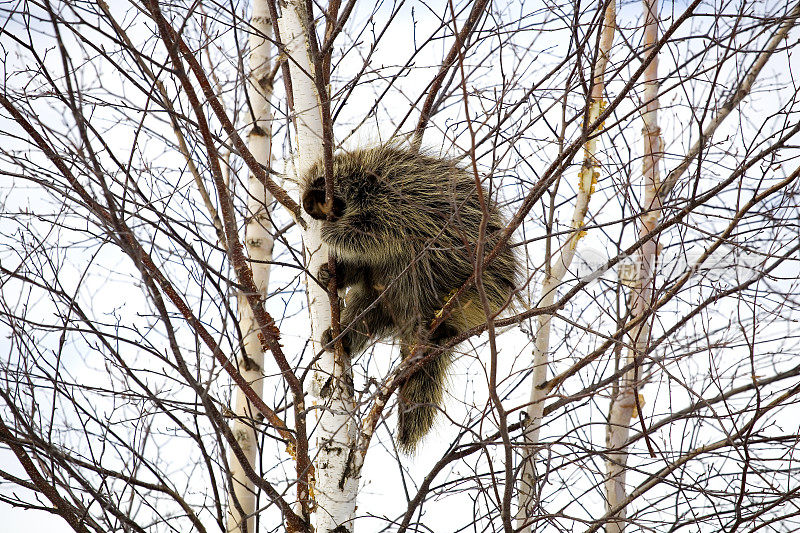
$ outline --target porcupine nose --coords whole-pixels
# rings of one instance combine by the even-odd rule
[[[327,208],[325,200],[325,189],[324,178],[320,177],[315,180],[309,188],[304,196],[302,201],[304,210],[313,218],[317,220],[330,220],[336,222],[344,213],[346,206],[345,202],[338,196],[334,196],[332,209]]]

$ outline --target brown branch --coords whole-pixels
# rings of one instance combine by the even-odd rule
[[[474,4],[462,29],[456,34],[456,38],[439,71],[429,86],[427,96],[420,112],[420,117],[413,136],[412,146],[420,148],[424,132],[431,117],[433,105],[444,80],[450,69],[454,65],[467,41],[484,13],[489,0],[477,0]],[[455,13],[452,18],[455,22]]]
[[[670,172],[661,185],[657,194],[663,199],[668,195],[682,175],[712,137],[717,128],[750,92],[754,83],[765,64],[775,51],[779,43],[786,38],[789,31],[794,25],[800,15],[800,3],[798,3],[769,42],[767,46],[755,60],[746,74],[742,77],[740,82],[720,109],[719,113],[713,118],[678,166]]]
[[[53,484],[47,481],[38,470],[30,457],[23,449],[0,416],[0,441],[4,442],[15,455],[37,490],[43,494],[55,507],[55,513],[63,518],[77,533],[90,533],[85,524],[91,521],[84,509],[80,510],[62,498]],[[95,528],[100,527],[95,524]]]
[[[162,40],[164,40],[173,63],[177,70],[180,62],[176,60],[176,47],[181,53],[195,77],[208,103],[225,131],[229,136],[238,153],[253,174],[262,183],[278,202],[288,210],[303,228],[305,224],[300,207],[288,194],[285,190],[274,182],[265,168],[258,162],[234,127],[193,52],[164,17],[156,0],[148,0],[146,4],[161,33]]]
[[[700,455],[723,448],[727,446],[735,447],[742,446],[738,441],[745,435],[749,434],[755,424],[764,414],[777,407],[790,398],[800,393],[800,383],[793,387],[779,396],[762,408],[757,408],[751,419],[733,434],[708,445],[698,447],[682,456],[659,471],[649,476],[647,480],[640,484],[626,499],[607,511],[605,515],[594,521],[592,526],[583,533],[593,533],[599,530],[609,519],[613,519],[620,511],[652,488],[662,483],[665,477],[691,460]]]
[[[221,172],[214,142],[200,102],[182,65],[177,49],[181,49],[185,58],[193,69],[198,80],[202,75],[199,65],[186,46],[163,17],[157,2],[152,1],[148,4],[152,15],[157,24],[177,74],[198,120],[201,133],[208,152],[210,165],[219,196],[224,227],[227,235],[228,253],[239,283],[250,306],[259,329],[258,338],[264,351],[270,351],[290,389],[295,401],[294,405],[297,461],[298,477],[301,485],[308,485],[308,477],[313,470],[308,454],[308,443],[306,430],[304,396],[302,385],[284,355],[279,342],[279,330],[265,308],[237,234],[238,230],[232,201]],[[200,83],[213,108],[220,105],[204,76]],[[225,116],[224,109],[216,110],[218,118]],[[260,168],[257,163],[250,170],[256,174],[256,168]],[[246,150],[243,142],[234,131],[235,136]],[[258,396],[250,389],[252,396]],[[303,505],[307,506],[307,501],[303,500]],[[261,405],[266,405],[259,399]]]

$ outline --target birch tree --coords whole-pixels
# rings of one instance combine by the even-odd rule
[[[653,286],[658,244],[656,229],[660,216],[661,208],[658,191],[660,185],[659,166],[662,148],[658,118],[659,101],[658,96],[658,56],[654,56],[645,69],[643,97],[642,130],[644,142],[642,163],[643,193],[639,235],[644,241],[638,252],[635,274],[630,295],[632,314],[631,319],[636,323],[631,329],[625,358],[616,366],[630,368],[622,376],[612,392],[606,438],[608,448],[606,489],[607,493],[607,508],[614,519],[605,526],[608,533],[621,533],[624,529],[625,512],[623,502],[626,496],[625,478],[626,464],[625,444],[629,436],[629,427],[635,411],[640,417],[642,412],[641,401],[637,393],[638,381],[638,362],[646,352],[650,336],[649,326],[652,316],[646,316],[646,311],[653,307]],[[654,49],[658,39],[658,7],[655,2],[643,1],[644,23],[643,52]]]
[[[553,241],[548,237],[546,245],[545,271],[537,307],[546,309],[554,305],[556,293],[572,263],[579,241],[585,234],[584,226],[590,200],[597,184],[600,172],[598,159],[597,138],[602,129],[602,123],[599,118],[605,107],[605,73],[613,41],[616,18],[616,1],[600,4],[602,23],[598,26],[599,44],[595,57],[591,87],[586,107],[584,157],[578,177],[578,192],[570,224],[570,230],[564,243],[555,250]],[[517,515],[517,528],[523,531],[530,531],[530,517],[535,508],[535,459],[544,406],[544,399],[548,392],[547,377],[551,315],[541,314],[537,317],[533,357],[533,377],[526,417],[527,428],[524,434],[525,448],[519,485],[519,499]],[[551,202],[547,225],[552,228],[556,208]],[[557,258],[551,262],[551,249]]]
[[[358,483],[358,473],[351,469],[350,461],[356,444],[355,408],[352,395],[352,371],[339,343],[337,351],[326,349],[321,339],[323,332],[332,326],[332,306],[337,310],[335,276],[330,287],[324,287],[315,279],[321,267],[331,265],[330,272],[335,272],[335,264],[321,238],[319,224],[311,224],[303,235],[308,275],[306,282],[313,351],[320,354],[317,359],[311,380],[311,391],[319,411],[316,436],[315,487],[316,512],[314,516],[314,530],[321,532],[352,531]],[[314,17],[307,11],[305,3],[299,0],[290,0],[284,7],[279,23],[291,74],[291,96],[294,112],[293,118],[297,137],[297,177],[301,180],[316,162],[325,161],[327,205],[332,205],[332,131],[330,125],[330,100],[325,84],[328,74],[316,40]],[[329,4],[327,35],[331,36],[336,16],[336,2]],[[333,332],[338,334],[338,326]]]
[[[272,124],[271,99],[272,92],[271,45],[272,26],[266,1],[255,0],[253,4],[249,40],[249,73],[246,87],[248,102],[246,116],[252,118],[248,135],[248,147],[259,164],[270,169],[272,148],[271,139]],[[270,194],[254,173],[249,172],[247,184],[247,204],[245,234],[245,244],[259,298],[266,299],[268,292],[270,265],[272,258],[273,241],[267,210],[272,201]],[[256,531],[257,496],[254,482],[247,477],[236,454],[231,452],[228,459],[231,466],[231,483],[233,488],[228,497],[228,532]],[[239,313],[239,326],[243,336],[244,351],[239,360],[238,370],[259,398],[263,398],[264,354],[258,339],[258,327],[246,298],[240,295],[237,301]],[[252,468],[259,462],[258,426],[263,418],[241,389],[235,389],[235,395],[233,433]]]

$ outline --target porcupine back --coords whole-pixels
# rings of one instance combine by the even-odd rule
[[[349,287],[342,317],[343,326],[349,330],[345,339],[353,354],[362,351],[370,340],[392,337],[399,341],[404,359],[418,343],[433,348],[445,345],[461,332],[485,322],[486,318],[474,285],[461,297],[444,323],[430,335],[428,330],[437,313],[474,271],[474,254],[483,212],[480,207],[474,177],[451,160],[409,150],[394,143],[337,154],[334,158],[334,220],[322,222],[322,238],[332,249],[342,270],[336,272],[342,286]],[[400,387],[398,442],[405,452],[413,451],[420,438],[431,429],[441,401],[453,350],[428,358]],[[519,274],[519,265],[512,251],[507,246],[483,271],[483,284],[492,312],[499,311],[509,300]],[[311,198],[324,202],[322,165],[318,163],[304,179],[303,205],[314,217]],[[489,252],[498,241],[503,222],[500,211],[484,190],[489,213],[484,250]]]

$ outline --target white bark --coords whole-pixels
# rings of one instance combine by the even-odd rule
[[[319,359],[312,375],[311,390],[315,405],[319,407],[319,420],[315,431],[316,443],[315,471],[316,481],[313,493],[317,506],[312,520],[317,533],[352,531],[358,485],[357,473],[348,468],[349,457],[356,444],[355,407],[352,397],[349,361],[338,361],[333,352],[324,351]],[[323,159],[323,128],[320,97],[312,78],[314,68],[308,39],[303,21],[307,19],[303,0],[290,0],[283,5],[282,15],[278,22],[282,41],[285,45],[290,67],[297,138],[297,172],[300,177],[316,162]],[[330,304],[326,290],[308,277],[307,289],[314,353],[322,352],[321,335],[331,324]],[[321,239],[320,225],[308,218],[309,225],[303,235],[308,271],[316,275],[320,266],[327,263],[328,249]]]
[[[249,37],[250,53],[247,89],[253,112],[251,125],[248,135],[248,147],[260,164],[269,166],[271,154],[271,123],[272,117],[269,100],[272,92],[271,81],[267,79],[270,72],[270,42],[264,37],[270,37],[272,29],[265,0],[254,0],[251,23],[253,30]],[[266,297],[270,272],[269,262],[272,258],[273,238],[268,228],[267,207],[271,201],[271,197],[262,183],[251,172],[248,179],[247,209],[248,215],[245,233],[245,243],[255,284],[262,298]],[[255,532],[256,496],[253,484],[245,474],[239,461],[234,454],[229,453],[232,481],[232,491],[228,499],[227,532],[247,531],[251,533]],[[263,375],[264,353],[257,335],[259,329],[253,317],[251,307],[243,294],[238,296],[239,325],[244,337],[244,357],[240,358],[238,370],[260,398],[263,391]],[[256,429],[262,418],[238,386],[235,390],[235,420],[233,424],[233,433],[251,465],[256,471],[258,448]],[[239,510],[233,501],[238,502]]]
[[[628,455],[626,445],[636,404],[637,387],[635,370],[630,370],[621,377],[611,402],[606,437],[607,450],[606,510],[614,509],[628,497],[625,482]],[[660,216],[661,204],[658,194],[660,182],[658,165],[663,151],[658,122],[659,101],[658,60],[657,55],[644,71],[644,88],[643,135],[644,139],[643,162],[644,185],[639,237],[644,237],[655,229]],[[632,319],[636,320],[644,316],[652,300],[652,283],[657,255],[657,238],[653,236],[643,243],[639,251],[637,275],[632,288]],[[649,321],[643,320],[633,327],[629,335],[629,349],[620,365],[623,367],[633,362],[636,356],[645,353],[650,335]],[[657,0],[644,0],[645,24],[643,47],[645,52],[656,44],[658,36],[658,19]],[[622,533],[625,525],[625,510],[623,506],[606,525],[606,533]]]
[[[543,314],[538,317],[533,356],[533,376],[529,404],[527,410],[527,426],[524,434],[525,444],[522,460],[522,470],[519,483],[518,507],[515,526],[524,533],[531,532],[530,516],[535,506],[535,479],[534,464],[544,408],[544,400],[550,389],[546,388],[551,315]],[[597,135],[603,129],[601,125],[589,134],[593,136],[584,144],[584,159],[579,176],[579,188],[570,225],[572,231],[559,252],[556,260],[552,262],[543,282],[537,307],[547,307],[554,303],[557,290],[573,259],[578,242],[585,233],[582,229],[590,200],[599,176],[597,154]],[[603,98],[605,71],[614,35],[616,12],[613,0],[606,8],[601,33],[600,46],[595,67],[587,124],[595,123],[605,107]]]

